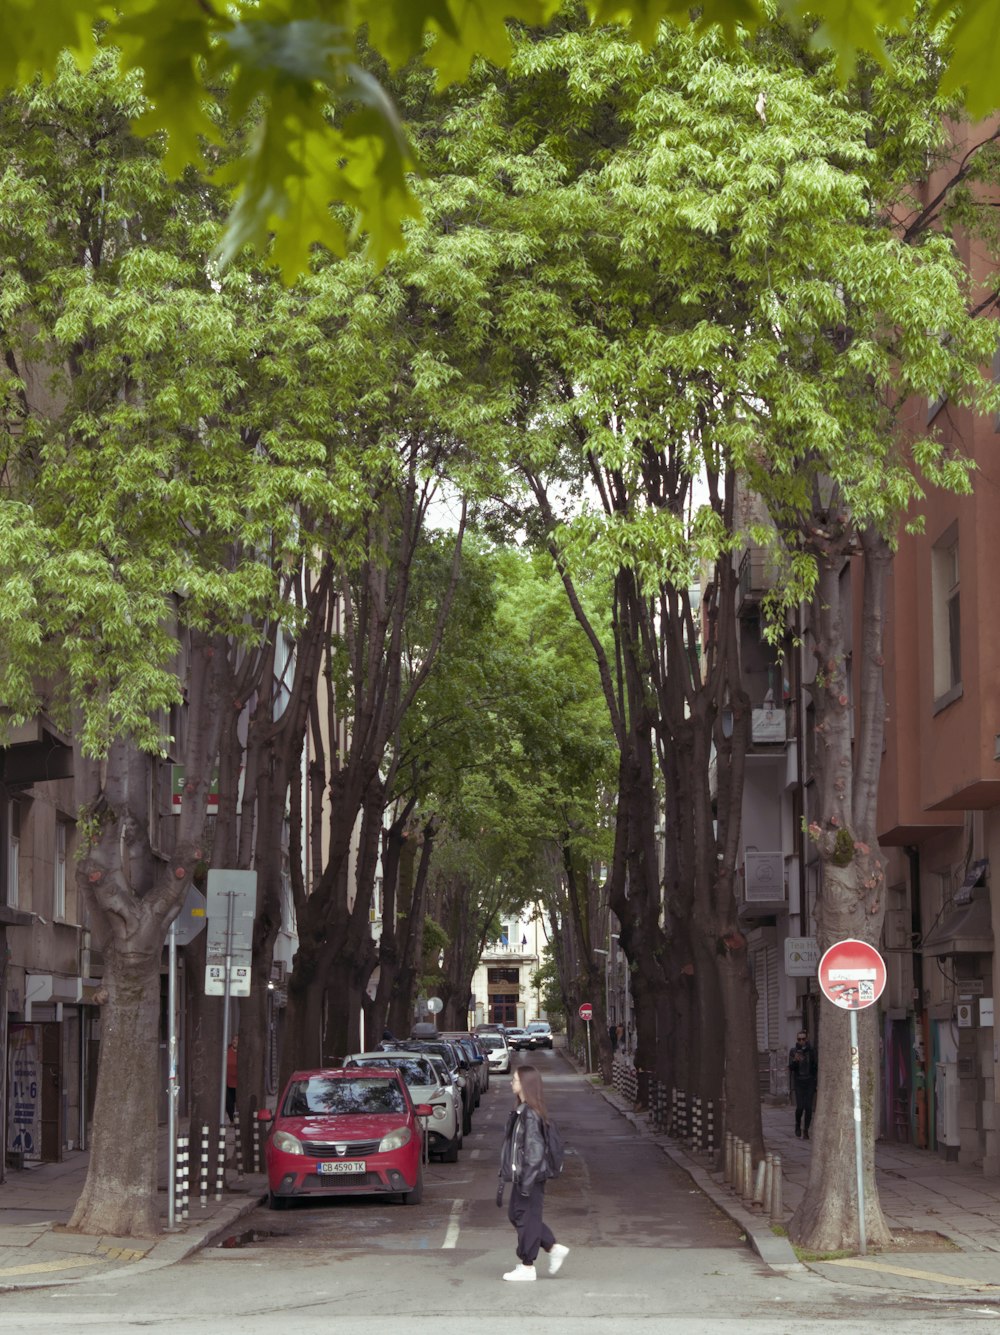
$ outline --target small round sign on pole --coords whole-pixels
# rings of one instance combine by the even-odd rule
[[[845,939],[829,947],[820,960],[818,968],[818,981],[823,994],[837,1007],[847,1010],[861,1010],[873,1005],[881,995],[886,985],[886,965],[879,952],[867,942],[854,939]]]
[[[579,1014],[581,1019],[588,1022],[592,1020],[593,1014],[593,1006],[589,1003],[582,1003],[579,1008]]]

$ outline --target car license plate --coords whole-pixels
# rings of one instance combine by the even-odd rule
[[[317,1166],[318,1173],[331,1175],[357,1173],[363,1173],[366,1169],[366,1164],[364,1160],[340,1160],[336,1161],[320,1161]]]

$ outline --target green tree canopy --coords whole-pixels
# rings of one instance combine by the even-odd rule
[[[167,133],[170,170],[203,165],[203,144],[217,145],[219,132],[209,104],[226,85],[237,118],[254,105],[261,115],[241,157],[226,164],[220,176],[236,188],[237,197],[219,254],[230,261],[248,242],[262,248],[273,235],[275,258],[288,278],[304,271],[314,241],[342,254],[355,228],[329,205],[346,205],[380,261],[402,241],[401,224],[418,209],[409,174],[418,164],[385,84],[358,57],[358,34],[393,69],[419,57],[436,69],[440,85],[463,79],[476,55],[502,67],[512,54],[510,23],[543,27],[564,7],[564,0],[506,0],[470,5],[464,0],[243,0],[229,5],[161,0],[121,0],[115,5],[89,0],[5,0],[2,8],[4,47],[0,59],[0,85],[25,84],[38,74],[51,77],[64,48],[87,62],[100,42],[114,42],[123,52],[126,68],[142,71],[150,104],[135,114],[142,129]],[[907,28],[915,10],[910,0],[864,0],[848,5],[829,0],[785,0],[780,10],[810,26],[814,44],[833,46],[849,74],[859,52],[884,55],[887,35]],[[981,117],[997,105],[995,73],[999,29],[997,0],[953,6],[939,0],[931,11],[949,26],[947,85],[964,91],[970,113]],[[638,42],[651,44],[663,19],[688,25],[693,11],[681,0],[585,0],[593,23],[623,23]],[[774,17],[774,0],[707,0],[695,11],[699,27],[751,28]]]

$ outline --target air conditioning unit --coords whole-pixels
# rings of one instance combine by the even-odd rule
[[[745,891],[745,899],[747,903],[773,902],[785,902],[784,854],[779,850],[774,852],[746,851],[744,857]]]

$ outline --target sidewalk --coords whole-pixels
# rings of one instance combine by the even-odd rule
[[[690,1151],[680,1142],[654,1132],[645,1117],[635,1113],[625,1099],[611,1089],[598,1087],[598,1092],[644,1134],[650,1136],[741,1229],[756,1253],[772,1270],[789,1275],[809,1271],[835,1283],[927,1300],[991,1302],[1000,1316],[1000,1178],[984,1178],[978,1169],[945,1160],[934,1152],[894,1143],[876,1143],[876,1173],[881,1206],[894,1235],[904,1241],[911,1230],[940,1235],[933,1248],[917,1240],[911,1248],[827,1261],[800,1261],[786,1238],[775,1232],[767,1215],[745,1208],[718,1173],[709,1171],[705,1158]],[[813,1142],[795,1138],[793,1109],[765,1106],[762,1110],[766,1148],[781,1157],[786,1224],[804,1195]]]
[[[176,1229],[152,1239],[138,1239],[88,1236],[63,1231],[84,1185],[89,1159],[88,1152],[71,1152],[62,1163],[43,1164],[20,1170],[8,1169],[6,1182],[0,1183],[0,1292],[105,1278],[109,1273],[127,1268],[134,1273],[171,1265],[212,1242],[257,1205],[266,1191],[266,1175],[246,1173],[241,1180],[234,1170],[227,1170],[227,1188],[218,1202],[210,1189],[206,1208],[201,1206],[196,1183],[189,1202],[188,1221],[178,1220]],[[168,1217],[166,1178],[168,1158],[165,1129],[161,1129],[158,1160],[160,1181],[159,1201],[162,1226],[166,1230]]]

